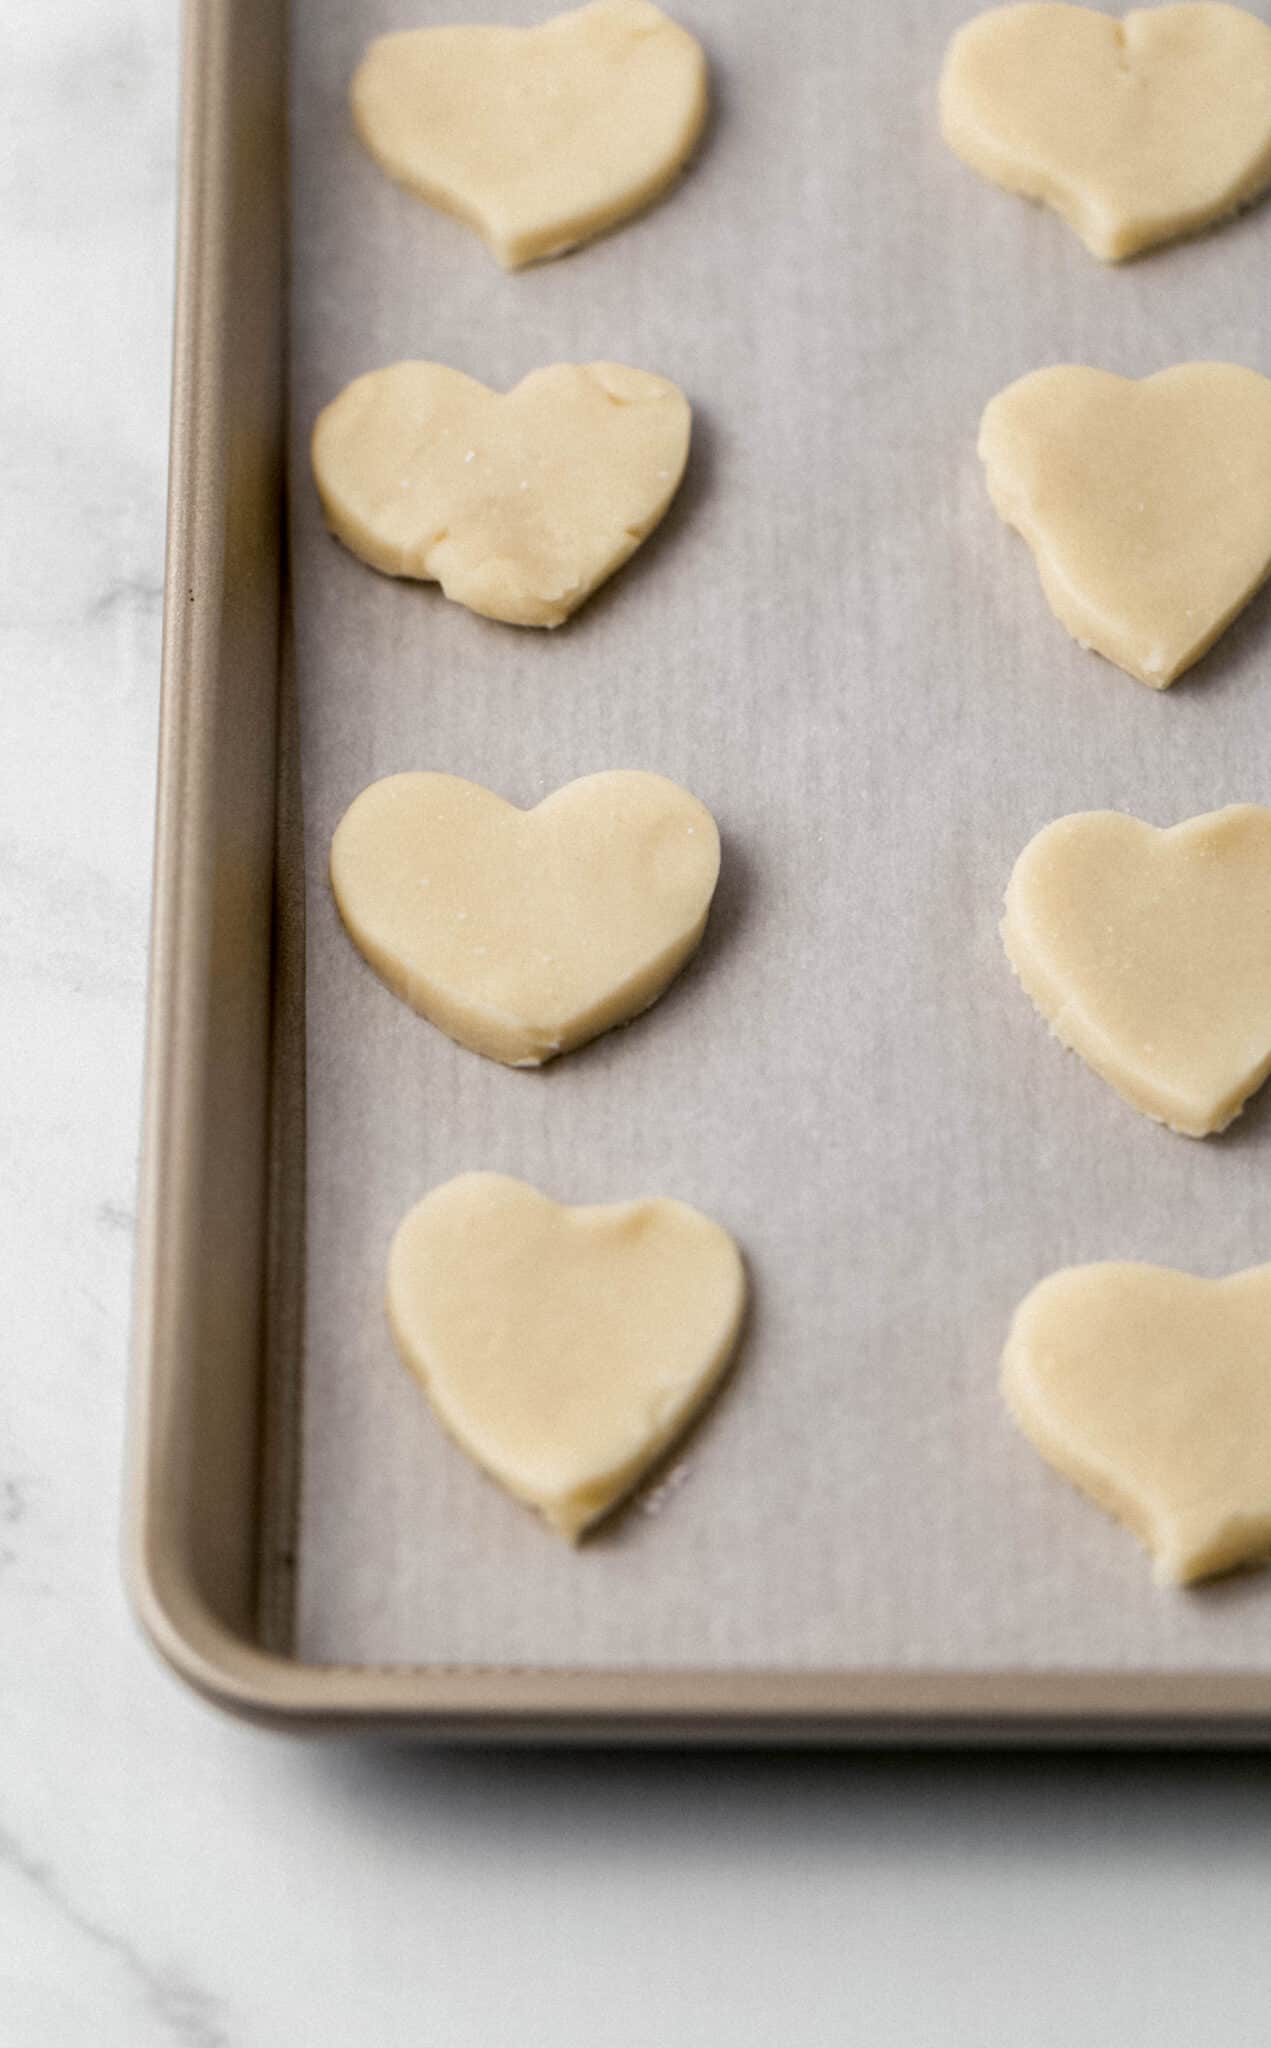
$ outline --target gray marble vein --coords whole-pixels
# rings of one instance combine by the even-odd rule
[[[156,1965],[126,1934],[85,1912],[69,1897],[60,1876],[46,1859],[27,1850],[0,1821],[0,1861],[37,1891],[74,1935],[108,1953],[121,1964],[140,1992],[144,2009],[163,2029],[159,2038],[177,2048],[235,2048],[224,2002],[191,1981],[178,1965]],[[51,2040],[46,2048],[57,2048]]]
[[[27,1517],[30,1504],[30,1482],[23,1477],[8,1474],[0,1477],[0,1574],[17,1562],[21,1543],[20,1530]]]

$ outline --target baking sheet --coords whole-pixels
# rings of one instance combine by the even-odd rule
[[[346,82],[369,35],[434,20],[537,19],[538,0],[304,0],[292,25],[291,541],[307,865],[307,1260],[296,1652],[318,1662],[642,1667],[1271,1670],[1271,1575],[1183,1594],[1158,1590],[1136,1545],[1054,1477],[1007,1423],[995,1392],[997,1359],[1014,1304],[1049,1269],[1098,1257],[1144,1257],[1215,1274],[1266,1258],[1271,1108],[1256,1104],[1226,1137],[1199,1145],[1149,1125],[1052,1040],[1007,971],[995,927],[1008,870],[1029,835],[1062,812],[1111,805],[1164,824],[1235,799],[1270,800],[1271,604],[1264,595],[1192,675],[1159,697],[1077,648],[1047,612],[1027,550],[991,514],[973,447],[983,403],[1017,374],[1065,359],[1138,375],[1193,356],[1271,367],[1263,332],[1271,208],[1117,272],[1100,269],[1058,221],[976,180],[939,143],[934,81],[966,0],[798,7],[687,0],[679,15],[710,50],[716,111],[697,164],[665,205],[566,260],[508,278],[474,237],[392,186],[351,136]],[[511,1171],[580,1203],[666,1192],[702,1206],[735,1233],[748,1259],[754,1307],[732,1380],[666,1475],[576,1554],[482,1478],[443,1435],[394,1355],[382,1310],[385,1250],[401,1214],[432,1184],[474,1166]],[[324,878],[331,829],[368,780],[404,768],[443,768],[529,804],[572,776],[612,766],[670,774],[712,806],[725,841],[721,890],[699,960],[645,1019],[540,1073],[508,1072],[455,1047],[388,995],[343,936]],[[543,362],[615,358],[674,377],[696,407],[691,471],[665,527],[573,622],[550,636],[481,622],[428,588],[379,578],[325,536],[307,466],[314,413],[360,371],[409,356],[438,358],[503,388]]]

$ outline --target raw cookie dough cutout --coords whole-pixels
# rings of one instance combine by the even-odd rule
[[[1104,1263],[1058,1271],[1030,1292],[1015,1315],[1003,1360],[1002,1389],[1015,1421],[1045,1459],[1130,1529],[1155,1557],[1158,1578],[1181,1585],[1271,1555],[1271,1266],[1260,1266],[1217,1281],[1138,1263]]]
[[[445,595],[484,617],[524,626],[557,627],[627,560],[663,518],[682,478],[690,443],[690,408],[682,393],[666,379],[615,364],[558,365],[532,372],[505,395],[439,363],[403,362],[356,378],[318,417],[312,439],[313,467],[327,522],[339,539],[369,565],[389,575],[439,582]]]
[[[1028,541],[1053,612],[1077,640],[1152,687],[1164,688],[1203,656],[1271,574],[1271,379],[1231,364],[1199,362],[1178,365],[1137,381],[1088,367],[1058,366],[1026,375],[989,401],[978,441],[991,499],[1000,516]]]
[[[967,165],[1005,189],[1048,204],[1069,223],[1094,256],[1112,262],[1201,229],[1253,200],[1271,184],[1271,28],[1243,9],[1219,4],[1168,5],[1130,12],[1121,19],[1077,5],[1029,4],[995,8],[966,23],[950,44],[941,80],[941,121],[946,142]]]
[[[442,773],[402,773],[375,782],[355,799],[333,835],[330,876],[341,915],[358,948],[390,988],[461,1045],[505,1064],[534,1067],[633,1017],[656,1001],[694,953],[704,930],[721,862],[717,827],[707,807],[671,781],[643,771],[610,771],[579,778],[526,812],[476,784]]]
[[[476,229],[505,269],[561,254],[621,222],[659,197],[677,176],[699,140],[707,109],[707,68],[699,42],[646,0],[597,0],[535,27],[446,26],[386,35],[371,43],[351,84],[354,122],[364,144],[386,171],[418,196]]]
[[[432,1191],[407,1214],[394,1239],[388,1267],[388,1310],[397,1347],[455,1440],[493,1477],[572,1542],[617,1504],[684,1430],[718,1385],[738,1339],[746,1294],[743,1264],[731,1237],[699,1211],[668,1198],[586,1207],[564,1207],[523,1182],[495,1173],[467,1173]]]
[[[1186,1135],[1201,1137],[1225,1129],[1271,1072],[1271,809],[1238,804],[1161,831],[1133,817],[1111,811],[1074,814],[1045,827],[1019,855],[1008,886],[1001,936],[1018,979],[1061,1042],[1079,1054],[1135,1108]]]

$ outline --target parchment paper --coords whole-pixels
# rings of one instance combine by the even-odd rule
[[[1060,813],[1111,805],[1165,824],[1235,799],[1271,800],[1271,601],[1257,602],[1192,677],[1158,696],[1076,647],[1048,613],[1027,549],[991,513],[974,450],[983,403],[1017,374],[1065,359],[1138,375],[1195,356],[1271,367],[1264,317],[1271,206],[1192,244],[1105,271],[1057,220],[975,179],[940,144],[934,94],[943,49],[968,0],[682,1],[712,57],[716,114],[696,166],[664,205],[571,258],[509,278],[473,236],[395,188],[350,132],[346,82],[369,35],[434,19],[536,19],[540,0],[306,0],[293,11],[292,534],[307,858],[308,1233],[297,1649],[315,1660],[561,1665],[1266,1668],[1271,1664],[1271,1572],[1184,1594],[1158,1590],[1135,1543],[1049,1471],[1007,1422],[995,1389],[999,1353],[1013,1306],[1051,1268],[1104,1257],[1143,1257],[1215,1274],[1267,1258],[1271,1110],[1255,1105],[1223,1140],[1193,1143],[1147,1123],[1053,1041],[1007,971],[996,928],[1007,873],[1029,835]],[[678,1458],[676,1487],[640,1500],[576,1554],[505,1497],[447,1440],[393,1352],[382,1309],[385,1250],[402,1213],[434,1183],[475,1166],[512,1171],[573,1202],[670,1192],[712,1212],[745,1248],[755,1304],[733,1379]],[[726,854],[717,905],[699,961],[646,1018],[541,1073],[510,1072],[458,1049],[390,996],[344,937],[325,881],[329,835],[349,800],[375,776],[429,766],[477,779],[525,805],[577,774],[609,766],[657,769],[692,788],[718,815]],[[611,357],[674,377],[697,409],[691,472],[665,528],[573,622],[553,635],[502,627],[364,568],[324,533],[306,459],[312,417],[357,372],[407,356],[438,358],[503,388],[540,363]]]

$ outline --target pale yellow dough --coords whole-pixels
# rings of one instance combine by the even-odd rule
[[[707,108],[707,66],[699,43],[646,0],[600,0],[529,29],[451,25],[386,35],[371,44],[352,82],[354,122],[366,147],[392,176],[430,203],[472,225],[507,269],[557,255],[621,222],[661,194],[683,166],[699,138]]]
[[[1130,12],[1122,20],[1081,6],[1026,4],[993,9],[967,22],[950,43],[941,83],[941,119],[946,141],[967,164],[995,183],[1055,208],[1095,256],[1111,262],[1196,230],[1236,210],[1271,185],[1271,28],[1243,9],[1221,4],[1168,5]]]
[[[1179,365],[1137,381],[1082,366],[1058,366],[1026,375],[991,400],[983,416],[978,443],[990,495],[999,515],[1029,542],[1050,607],[1073,636],[1152,688],[1165,688],[1207,651],[1271,573],[1271,380],[1239,365],[1198,362]]]
[[[439,773],[401,773],[376,782],[357,797],[337,827],[331,849],[331,879],[341,914],[355,943],[389,987],[460,1044],[505,1064],[530,1067],[566,1052],[650,1007],[685,964],[702,937],[720,865],[719,837],[713,817],[698,800],[661,775],[611,770],[575,780],[525,812],[471,781]]]
[[[746,1294],[743,1264],[730,1236],[699,1211],[665,1198],[591,1207],[563,1207],[525,1183],[494,1173],[468,1173],[434,1190],[410,1211],[395,1236],[388,1267],[388,1311],[398,1348],[451,1434],[487,1472],[571,1540],[615,1506],[691,1421],[720,1380],[738,1338]]]
[[[318,417],[311,442],[315,477],[329,527],[356,555],[386,574],[440,582],[445,595],[488,618],[525,626],[557,627],[627,560],[663,517],[681,480],[690,444],[690,408],[682,393],[666,379],[615,364],[558,365],[533,372],[505,395],[438,363],[404,362],[356,378]]]
[[[1045,1459],[1128,1527],[1155,1556],[1158,1576],[1166,1582],[1187,1583],[1271,1555],[1271,1266],[1259,1266],[1216,1281],[1139,1263],[1104,1263],[1058,1271],[1029,1293],[1014,1317],[1003,1360],[1002,1391],[1015,1420]]]
[[[1019,980],[1063,1044],[1076,1051],[1135,1108],[1187,1135],[1202,1136],[1225,1129],[1271,1072],[1271,809],[1238,804],[1162,831],[1120,812],[1091,812],[1064,817],[1041,831],[1021,853],[1009,882],[1002,932],[1006,951]]]

